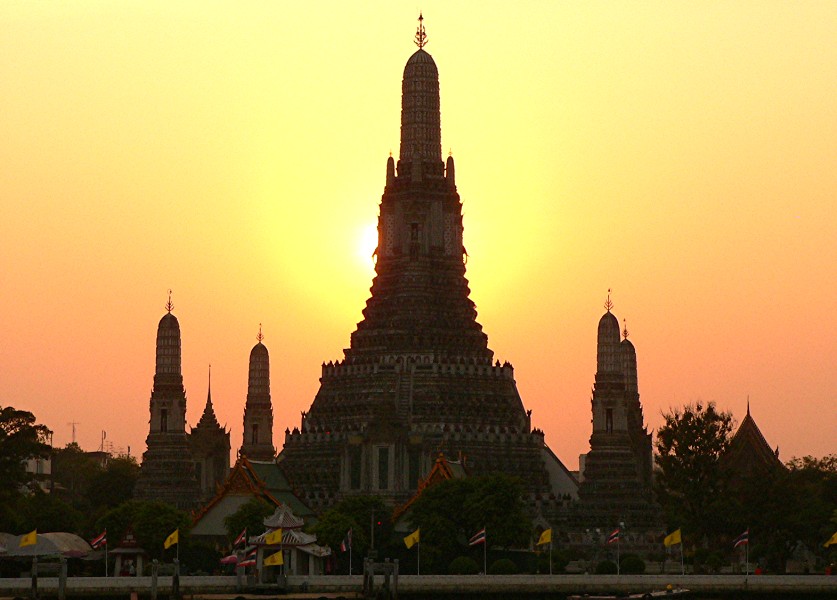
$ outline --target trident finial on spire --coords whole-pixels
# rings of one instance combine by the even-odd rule
[[[167,309],[168,313],[172,313],[173,305],[171,297],[172,293],[172,289],[168,289],[168,300],[165,306],[166,310]]]
[[[610,312],[613,307],[613,303],[610,298],[611,291],[610,287],[608,290],[608,294],[607,299],[605,305],[604,305],[607,310],[607,312]]]
[[[423,24],[423,16],[421,12],[418,19],[419,23],[415,37],[414,43],[421,49],[427,44],[427,38]]]
[[[262,325],[260,322],[259,327],[259,331],[257,337],[258,342],[261,343],[264,338],[263,334],[262,333]]]
[[[626,321],[626,319],[623,319],[623,338],[626,339],[629,337],[629,332],[627,328]]]

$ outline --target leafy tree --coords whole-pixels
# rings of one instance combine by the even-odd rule
[[[725,473],[719,460],[729,448],[733,426],[732,413],[718,411],[714,403],[704,404],[700,402],[663,414],[665,422],[657,432],[656,446],[658,471],[656,481],[658,498],[665,509],[670,525],[683,528],[685,539],[698,540],[708,540],[714,543],[729,527],[730,511],[725,493]]]
[[[468,539],[485,526],[489,545],[505,548],[526,545],[531,537],[531,523],[525,514],[520,480],[502,474],[445,481],[426,489],[411,507],[410,520],[412,527],[421,528],[421,539],[422,565],[439,571],[467,547]]]
[[[16,509],[18,521],[18,530],[23,531],[30,531],[36,529],[40,532],[64,532],[77,533],[81,532],[84,519],[84,514],[75,509],[59,498],[51,494],[46,494],[39,488],[35,488],[32,494],[19,498],[16,504]]]
[[[179,542],[182,548],[190,544],[188,537],[191,521],[186,513],[164,502],[131,500],[108,512],[97,523],[97,531],[107,528],[109,537],[114,545],[124,536],[129,526],[133,529],[138,542],[146,551],[150,557],[168,561],[174,556],[174,549],[164,551],[163,544],[165,540],[175,529],[179,529]],[[181,558],[189,553],[181,551]]]
[[[224,518],[224,525],[231,544],[246,527],[249,536],[256,536],[267,530],[263,523],[265,518],[273,514],[275,510],[275,506],[269,502],[259,497],[253,497],[245,503],[235,512]]]
[[[28,476],[25,469],[24,461],[29,458],[36,457],[49,457],[50,447],[48,443],[50,432],[46,426],[36,423],[32,413],[7,406],[0,408],[0,480],[4,485],[0,486],[0,502],[15,497],[18,493],[20,486],[27,482]]]
[[[63,448],[55,451],[52,460],[53,478],[56,485],[55,493],[75,508],[88,513],[92,512],[92,506],[89,500],[88,490],[91,482],[104,470],[100,461],[84,451],[77,443],[73,442]]]
[[[828,554],[821,544],[833,534],[833,525],[829,524],[829,518],[837,508],[837,455],[830,455],[820,459],[809,457],[795,458],[787,463],[787,469],[770,478],[761,477],[749,479],[737,485],[737,516],[739,521],[748,524],[751,534],[750,554],[762,560],[771,571],[781,572],[794,549],[800,543],[815,553],[824,556]]]
[[[133,491],[140,472],[140,468],[135,458],[130,456],[120,456],[109,459],[104,469],[94,474],[90,480],[85,493],[87,503],[92,507],[99,509],[111,509],[133,498]]]

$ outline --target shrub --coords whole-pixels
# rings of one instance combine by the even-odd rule
[[[479,573],[479,566],[475,560],[466,556],[460,556],[452,560],[448,568],[449,574],[467,575],[471,575]]]
[[[488,569],[488,573],[493,575],[512,574],[517,574],[518,570],[517,565],[511,560],[507,558],[502,558],[493,562]]]
[[[605,560],[598,563],[596,567],[595,574],[617,574],[617,566],[615,562],[609,560]]]
[[[636,555],[629,554],[620,559],[620,572],[623,574],[641,574],[645,573],[646,566],[644,561]]]

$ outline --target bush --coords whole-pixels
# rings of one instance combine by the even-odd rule
[[[452,561],[449,566],[448,569],[449,574],[462,575],[471,575],[479,573],[479,566],[475,560],[466,556],[459,556]]]
[[[605,560],[598,563],[596,567],[595,574],[617,574],[617,566],[615,562],[609,560]]]
[[[620,572],[623,574],[641,574],[645,573],[646,566],[644,561],[636,555],[629,554],[620,559]]]
[[[563,550],[553,551],[552,558],[552,571],[554,574],[563,573],[570,561],[570,552]],[[549,554],[539,557],[537,565],[540,573],[549,573]]]
[[[493,575],[514,574],[518,573],[517,565],[511,560],[507,558],[502,558],[493,562],[488,569],[488,573]]]

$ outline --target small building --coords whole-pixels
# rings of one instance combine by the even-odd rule
[[[288,505],[278,506],[274,514],[264,520],[267,530],[259,536],[249,538],[247,543],[257,546],[256,565],[259,583],[271,582],[281,573],[287,575],[321,575],[325,573],[325,561],[332,553],[329,547],[318,545],[316,535],[302,531],[304,520],[296,516]],[[264,566],[264,560],[278,552],[283,552],[283,564],[279,566]],[[273,532],[282,529],[282,540],[280,544],[268,544],[265,539]]]
[[[310,520],[316,517],[313,511],[295,495],[283,473],[274,461],[255,461],[241,455],[226,480],[219,488],[214,497],[197,512],[193,522],[191,536],[214,544],[221,549],[227,547],[230,541],[223,520],[253,498],[261,498],[276,507],[286,507],[302,519]]]

